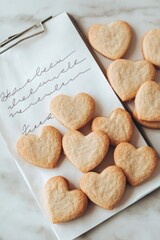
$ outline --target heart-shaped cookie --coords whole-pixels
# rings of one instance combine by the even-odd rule
[[[145,34],[142,40],[142,52],[145,59],[153,64],[158,67],[160,67],[160,29],[153,29]]]
[[[72,190],[69,189],[69,185],[68,181],[64,178],[60,176],[50,178],[45,185],[45,202],[46,208],[50,216],[53,223],[60,223],[68,221],[70,221],[81,216],[85,211],[87,207],[88,201],[88,200],[86,196],[82,191],[78,189]]]
[[[116,165],[122,169],[126,176],[128,181],[132,186],[136,186],[143,182],[144,181],[149,178],[154,171],[156,167],[158,158],[156,153],[155,150],[148,146],[144,146],[137,149],[132,145],[128,143],[124,142],[125,143],[120,143],[116,148],[114,152],[114,160]]]
[[[64,152],[66,156],[72,163],[75,166],[81,171],[83,172],[87,172],[93,169],[94,168],[102,161],[106,154],[108,150],[109,146],[109,140],[108,135],[104,133],[99,131],[92,132],[86,136],[79,132],[74,130],[72,130],[65,134],[62,141]]]
[[[80,93],[74,97],[72,97],[64,95],[59,95],[54,98],[51,103],[50,107],[52,115],[67,128],[71,130],[76,130],[82,127],[89,122],[93,115],[95,107],[95,103],[93,98],[87,94],[85,93]]]
[[[115,166],[110,166],[103,170],[100,174],[93,172],[85,173],[81,179],[80,182],[80,187],[85,194],[87,195],[90,200],[101,207],[106,209],[111,210],[115,207],[120,200],[125,190],[126,183],[126,179],[124,174],[122,170],[119,168]]]
[[[35,135],[25,135],[21,136],[17,143],[16,148],[17,146],[17,152],[26,160],[32,164],[43,168],[54,168],[57,163],[58,162],[62,147],[61,140],[61,136],[58,130],[55,128],[51,126],[46,126],[42,128],[42,132],[40,136],[39,137]]]
[[[157,83],[153,81],[148,81],[141,85],[141,86],[139,89],[135,98],[135,110],[137,114],[138,119],[146,121],[160,121],[160,85]]]
[[[103,24],[95,24],[90,27],[89,31],[89,35],[88,35],[90,43],[95,50],[96,50],[107,58],[115,60],[121,58],[126,52],[129,46],[131,39],[132,34],[131,32],[131,28],[128,23],[127,23],[123,21],[117,21],[111,23],[107,25]]]
[[[131,138],[133,133],[133,123],[131,117],[128,112],[122,109],[118,108],[111,113],[109,117],[97,117],[93,120],[92,125],[92,131],[101,131],[107,133],[108,137],[109,135],[110,143],[114,146],[124,141],[130,141]]]
[[[115,61],[110,64],[107,70],[107,76],[110,83],[114,90],[115,91],[122,101],[126,101],[130,100],[134,98],[140,86],[145,82],[151,80],[153,80],[155,76],[155,70],[154,66],[150,63],[144,60],[138,61],[133,61],[122,59],[120,59]]]
[[[137,115],[135,109],[133,113],[134,117],[139,124],[147,128],[154,129],[160,129],[160,121],[145,121],[138,119]]]

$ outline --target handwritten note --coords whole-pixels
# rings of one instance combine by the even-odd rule
[[[31,109],[29,108],[34,108],[35,105],[39,104],[49,97],[56,93],[58,94],[59,90],[66,86],[71,84],[90,70],[91,68],[85,66],[86,57],[80,57],[76,55],[76,50],[73,50],[66,55],[61,57],[57,60],[50,62],[48,66],[41,67],[37,67],[35,71],[34,75],[27,79],[24,79],[22,84],[19,86],[15,85],[12,89],[6,89],[0,93],[0,98],[1,104],[5,104],[5,105],[8,110],[9,117],[12,118],[20,117],[20,115]],[[49,112],[44,118],[34,125],[32,122],[23,124],[22,129],[22,134],[29,134],[42,125],[48,120],[53,118]],[[44,89],[43,94],[40,90]],[[48,85],[50,86],[48,89]]]

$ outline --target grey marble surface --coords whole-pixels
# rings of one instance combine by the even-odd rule
[[[88,28],[92,23],[113,21],[119,19],[129,20],[136,24],[141,24],[147,30],[146,26],[155,27],[160,27],[160,0],[145,0],[123,1],[115,0],[111,1],[107,0],[61,0],[57,1],[53,0],[13,0],[0,1],[0,40],[4,40],[8,35],[11,35],[50,15],[54,16],[61,12],[66,11],[73,15],[82,31],[86,34]],[[0,215],[0,240],[37,240],[51,240],[56,238],[47,223],[39,209],[17,167],[14,161],[7,151],[2,139],[0,139]],[[160,190],[158,189],[132,206],[80,237],[77,239],[100,240],[104,239],[115,240],[152,240],[150,239],[159,240],[160,232]],[[106,65],[105,60],[99,54],[98,56],[105,67]],[[140,22],[136,22],[137,17]],[[131,54],[127,56],[132,58]]]

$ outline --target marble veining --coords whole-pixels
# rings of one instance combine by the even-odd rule
[[[9,0],[0,0],[0,40],[4,40],[7,36],[20,31],[24,28],[51,15],[54,16],[61,12],[66,11],[73,15],[83,32],[87,35],[87,29],[92,23],[113,21],[119,18],[126,20],[138,17],[143,20],[144,28],[148,25],[153,28],[160,27],[160,0],[136,0],[132,1],[106,0],[62,0],[58,1],[54,0],[26,0],[22,1],[18,0],[13,1]],[[56,240],[56,237],[50,228],[37,205],[11,156],[2,151],[6,147],[0,137],[1,160],[0,161],[0,223],[0,240],[50,240]],[[152,240],[150,239],[159,240],[160,214],[160,190],[158,189],[135,204],[122,212],[113,217],[77,239],[82,240],[100,240],[104,239],[115,240]],[[98,55],[104,66],[106,66],[106,60]]]

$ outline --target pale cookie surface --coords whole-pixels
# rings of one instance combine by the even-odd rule
[[[120,58],[124,55],[128,48],[131,40],[131,28],[128,23],[127,23],[123,21],[117,21],[111,23],[107,25],[103,24],[95,24],[90,27],[89,31],[89,35],[88,35],[90,43],[92,46],[94,48],[100,53],[106,57],[115,60]]]
[[[112,112],[109,117],[97,117],[93,120],[92,125],[92,130],[95,131],[101,131],[107,133],[107,134],[109,137],[111,145],[115,145],[114,146],[124,141],[130,141],[131,138],[133,133],[133,123],[131,117],[128,112],[120,108],[118,108],[113,111]]]
[[[93,172],[85,173],[82,177],[80,181],[80,187],[85,194],[86,192],[86,194],[90,200],[101,207],[106,209],[111,210],[115,207],[122,197],[123,194],[125,190],[126,183],[126,179],[124,174],[122,170],[119,168],[115,166],[110,166],[105,169],[99,174],[95,172]]]
[[[120,143],[116,148],[114,152],[114,160],[116,165],[122,169],[126,176],[128,181],[132,186],[136,186],[143,182],[144,181],[149,178],[156,168],[158,157],[155,151],[155,150],[148,146],[144,146],[137,149],[132,145],[124,142],[125,143]]]
[[[72,163],[75,166],[81,171],[83,172],[87,172],[93,169],[94,168],[102,161],[106,154],[108,150],[109,146],[109,140],[108,135],[104,133],[99,131],[92,132],[86,136],[79,132],[74,130],[72,130],[65,134],[62,141],[64,152],[66,156]]]
[[[17,151],[19,154],[21,156],[26,160],[32,164],[40,167],[47,168],[52,168],[56,166],[57,162],[58,162],[62,147],[61,140],[61,136],[58,130],[55,128],[51,126],[46,126],[42,128],[42,131],[40,136],[32,135],[24,135],[20,137],[17,143],[16,148],[17,146]]]
[[[139,89],[135,98],[135,110],[137,114],[138,119],[146,121],[160,121],[160,85],[157,83],[153,81],[149,81],[145,83],[139,88]]]
[[[110,64],[107,70],[107,76],[110,83],[113,88],[122,101],[126,101],[130,100],[134,98],[140,86],[145,82],[150,80],[154,80],[155,74],[155,70],[154,66],[150,63],[144,60],[140,61],[133,61],[122,59],[120,59],[115,61]]]
[[[95,103],[93,98],[89,95],[85,93],[80,93],[74,97],[72,97],[65,95],[59,95],[54,98],[51,103],[50,108],[52,115],[67,128],[71,130],[76,130],[82,127],[89,122],[93,115],[95,107]]]
[[[153,64],[158,67],[160,67],[160,29],[153,29],[145,34],[142,40],[142,49],[143,55],[145,59]]]
[[[133,115],[138,123],[143,126],[147,128],[154,129],[160,129],[160,121],[145,121],[138,119],[137,115],[135,110],[134,109]]]
[[[85,194],[79,189],[70,190],[68,181],[64,178],[60,176],[50,178],[45,185],[45,202],[46,208],[50,216],[52,222],[54,223],[58,223],[67,222],[77,218],[81,216],[85,211],[87,207],[88,201],[88,200]]]

